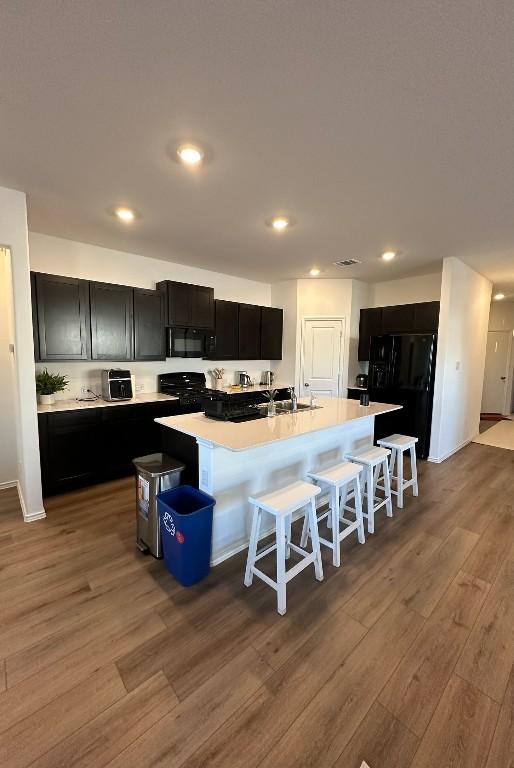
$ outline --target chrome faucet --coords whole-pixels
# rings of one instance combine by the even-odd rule
[[[293,412],[297,412],[298,408],[297,397],[294,387],[290,387],[289,390],[291,397],[292,406],[292,410]]]

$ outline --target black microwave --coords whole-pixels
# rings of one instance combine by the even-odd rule
[[[166,330],[166,357],[198,358],[209,357],[214,351],[215,336],[210,331],[194,328],[168,327]]]

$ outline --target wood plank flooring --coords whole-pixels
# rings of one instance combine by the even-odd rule
[[[343,541],[341,569],[334,569],[324,550],[325,581],[319,584],[308,569],[289,585],[287,616],[277,616],[273,592],[257,580],[250,590],[241,586],[245,552],[216,567],[202,584],[184,590],[166,572],[162,564],[135,549],[133,481],[119,481],[46,500],[47,520],[23,524],[15,490],[0,491],[0,765],[4,768],[280,768],[359,768],[363,760],[375,768],[514,768],[514,452],[472,443],[442,465],[420,463],[420,495],[416,500],[407,492],[405,508],[389,519],[379,514],[375,532],[362,547],[355,541]]]

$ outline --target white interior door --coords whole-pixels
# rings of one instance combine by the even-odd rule
[[[344,323],[343,319],[305,319],[303,327],[303,362],[301,375],[300,390],[302,396],[307,396],[312,392],[319,395],[338,397],[341,393],[342,345]]]
[[[482,413],[503,413],[506,406],[505,401],[506,397],[510,351],[511,335],[508,331],[489,331],[488,334],[482,403]]]

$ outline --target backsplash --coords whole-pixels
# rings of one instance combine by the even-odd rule
[[[95,362],[90,361],[49,363],[36,363],[36,373],[46,367],[52,373],[62,373],[69,381],[69,386],[66,390],[55,395],[55,399],[71,399],[84,396],[82,392],[83,387],[93,390],[96,394],[101,394],[101,371],[110,368],[126,368],[135,376],[136,386],[136,392],[143,392],[148,393],[157,391],[157,378],[159,374],[180,371],[192,371],[205,373],[208,387],[214,387],[214,379],[206,372],[215,368],[224,368],[225,372],[223,381],[225,385],[236,383],[236,371],[246,370],[254,382],[259,383],[263,371],[273,368],[269,360],[259,361],[207,361],[195,358],[186,359],[180,358],[171,358],[165,361],[153,362]]]

